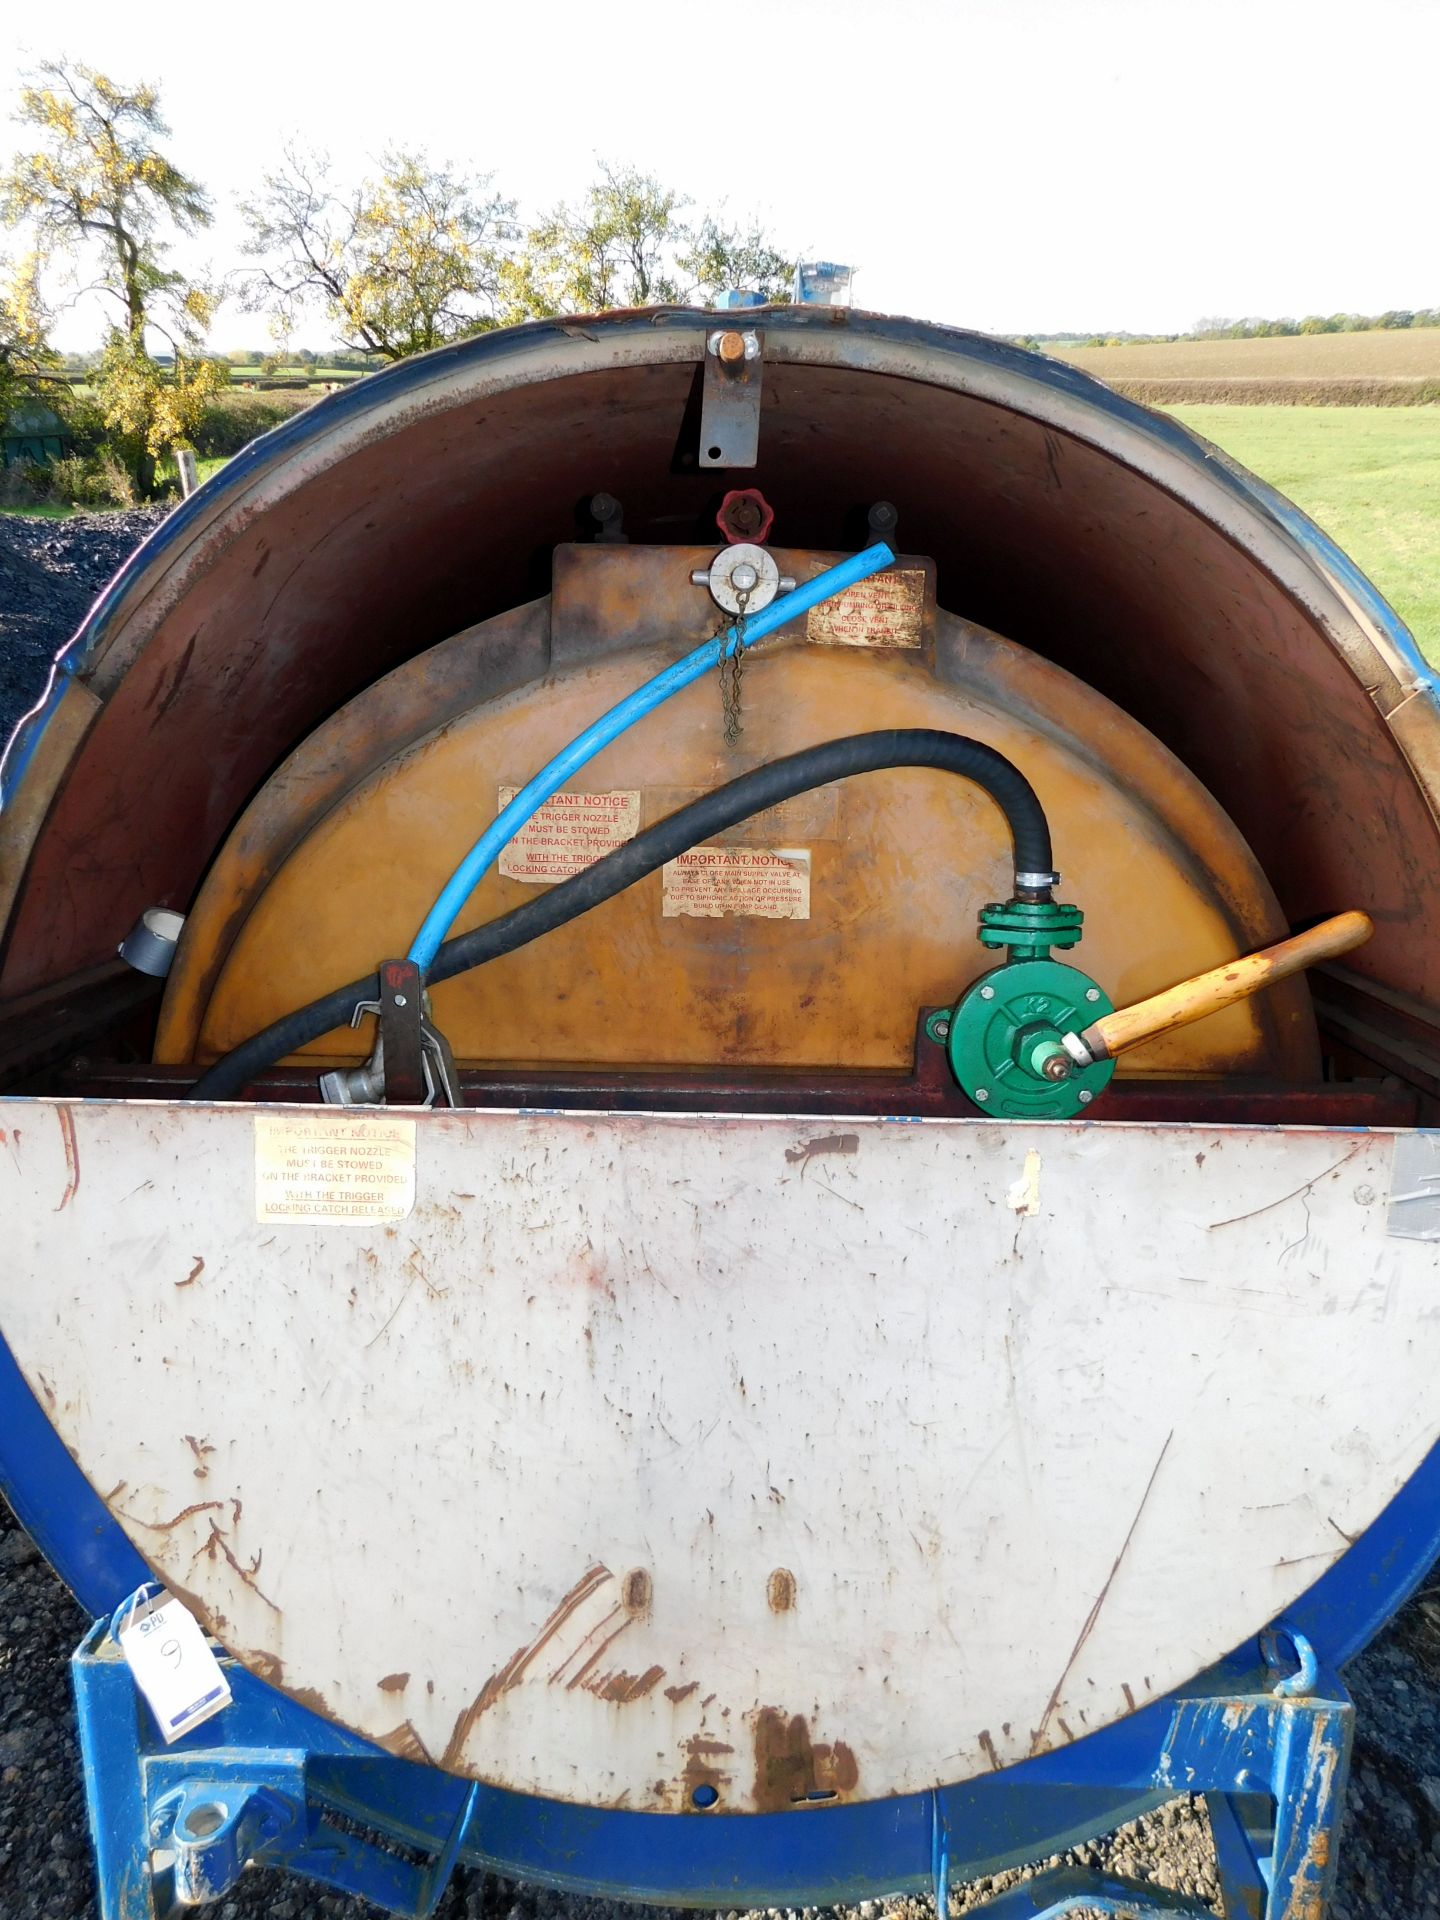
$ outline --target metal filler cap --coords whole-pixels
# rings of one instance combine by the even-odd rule
[[[720,550],[708,568],[692,571],[691,584],[707,587],[716,604],[725,612],[738,616],[741,610],[741,595],[745,595],[744,610],[750,614],[757,613],[770,604],[778,593],[793,591],[796,583],[792,577],[782,577],[775,559],[766,548],[752,543],[741,542]]]
[[[170,970],[179,938],[185,922],[185,916],[172,910],[153,908],[144,911],[134,927],[117,949],[120,957],[137,972],[158,978],[165,978]]]

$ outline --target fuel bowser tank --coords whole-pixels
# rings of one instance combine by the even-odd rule
[[[220,1644],[231,1702],[156,1760],[136,1840],[93,1812],[103,1868],[143,1889],[104,1917],[160,1914],[158,1848],[178,1898],[218,1895],[253,1856],[418,1912],[458,1858],[568,1886],[700,1905],[793,1904],[995,1870],[1193,1786],[1243,1839],[1247,1796],[1271,1802],[1271,1920],[1321,1913],[1349,1710],[1324,1677],[1377,1630],[1440,1548],[1440,820],[1440,701],[1411,637],[1360,574],[1301,514],[1206,444],[1067,367],[973,334],[850,311],[628,312],[496,331],[364,379],[255,443],[170,518],[111,584],[11,742],[0,776],[1,1473],[12,1503],[101,1626],[76,1658],[83,1718],[129,1679],[115,1637],[156,1581]],[[429,1882],[388,1880],[335,1815],[419,1851]],[[314,1763],[299,1784],[254,1760],[267,1711]],[[1275,1718],[1307,1711],[1309,1774]]]

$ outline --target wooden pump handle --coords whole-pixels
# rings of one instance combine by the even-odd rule
[[[1310,929],[1267,948],[1222,965],[1135,1004],[1106,1015],[1084,1030],[1079,1037],[1096,1060],[1113,1057],[1150,1039],[1203,1018],[1317,962],[1343,954],[1363,944],[1374,931],[1372,920],[1361,911],[1340,913]]]

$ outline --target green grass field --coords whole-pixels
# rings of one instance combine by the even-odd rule
[[[1406,621],[1429,658],[1440,664],[1440,409],[1258,406],[1178,406],[1167,410],[1290,498],[1338,542]]]

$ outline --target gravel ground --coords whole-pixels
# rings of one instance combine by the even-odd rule
[[[0,1501],[0,1920],[90,1920],[97,1910],[66,1662],[89,1622]],[[1346,1674],[1359,1709],[1356,1747],[1332,1920],[1440,1920],[1440,1589],[1418,1595]],[[164,509],[53,522],[0,517],[0,737],[39,694],[48,662],[129,550],[164,517]],[[1180,1799],[1068,1858],[1176,1888],[1218,1907],[1213,1856],[1203,1802]],[[441,1903],[439,1920],[652,1920],[656,1910],[559,1895],[462,1871]],[[235,1895],[209,1911],[222,1920],[373,1920],[377,1910],[356,1899],[315,1892],[285,1876],[252,1872]],[[934,1920],[933,1901],[908,1897],[839,1910],[849,1920]],[[965,1913],[1024,1874],[952,1888],[951,1914]]]
[[[43,689],[48,661],[74,632],[94,598],[137,544],[165,518],[167,508],[153,507],[122,513],[87,515],[59,521],[0,514],[0,741]]]

